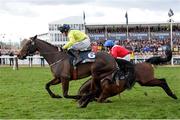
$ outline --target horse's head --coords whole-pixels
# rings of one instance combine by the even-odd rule
[[[37,39],[37,36],[33,36],[35,37],[30,38],[30,40],[28,40],[19,52],[17,56],[19,59],[25,59],[26,57],[27,56],[33,54],[37,51],[37,48],[35,43],[35,39]]]

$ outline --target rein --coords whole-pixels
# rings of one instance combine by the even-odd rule
[[[48,54],[46,55],[51,54],[56,54],[60,52],[61,51],[56,51],[58,52],[49,52],[39,53],[42,55],[43,54],[45,55]],[[63,60],[65,59],[63,58],[49,65],[50,67],[62,61]]]
[[[62,61],[63,60],[65,60],[63,59],[65,58],[61,59],[49,65],[51,67],[56,64]]]
[[[44,55],[42,54],[46,55],[51,54],[56,54],[60,52],[58,51],[56,52],[48,52],[40,53],[40,55]],[[49,65],[50,67],[62,61],[62,60],[65,58],[61,59]]]
[[[40,53],[41,54],[45,54],[43,55],[50,54],[55,54],[60,52],[58,51],[56,52],[48,52]]]

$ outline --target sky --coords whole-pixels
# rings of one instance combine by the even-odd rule
[[[86,24],[121,24],[126,22],[125,14],[127,10],[129,20],[129,24],[134,23],[150,23],[163,22],[167,22],[169,18],[168,13],[170,7],[174,12],[173,20],[176,22],[180,22],[180,0],[0,0],[0,39],[5,41],[5,42],[9,41],[13,42],[14,41],[18,41],[23,38],[27,38],[33,36],[37,34],[48,33],[48,23],[68,17],[73,16],[83,16],[83,11],[85,12],[86,18]]]

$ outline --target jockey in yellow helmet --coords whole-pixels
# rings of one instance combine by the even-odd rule
[[[71,30],[69,25],[65,24],[57,29],[60,30],[60,32],[66,36],[67,36],[68,42],[61,48],[68,50],[68,54],[69,53],[76,58],[76,60],[74,64],[74,65],[78,64],[81,60],[81,58],[79,56],[78,51],[82,51],[87,50],[90,46],[90,40],[88,36],[84,33],[79,30]]]

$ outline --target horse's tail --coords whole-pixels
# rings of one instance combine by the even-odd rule
[[[145,62],[155,65],[163,64],[170,61],[172,57],[172,51],[169,49],[165,51],[166,57],[164,57],[164,58],[159,56],[153,57],[150,58],[145,61]]]
[[[134,66],[135,68],[134,64],[131,63],[131,62],[121,59],[116,59],[117,65],[118,63],[119,71],[118,69],[119,73],[118,73],[120,77],[123,76],[124,76],[124,78],[126,81],[126,88],[129,89],[130,89],[134,86],[135,82],[135,71]]]

